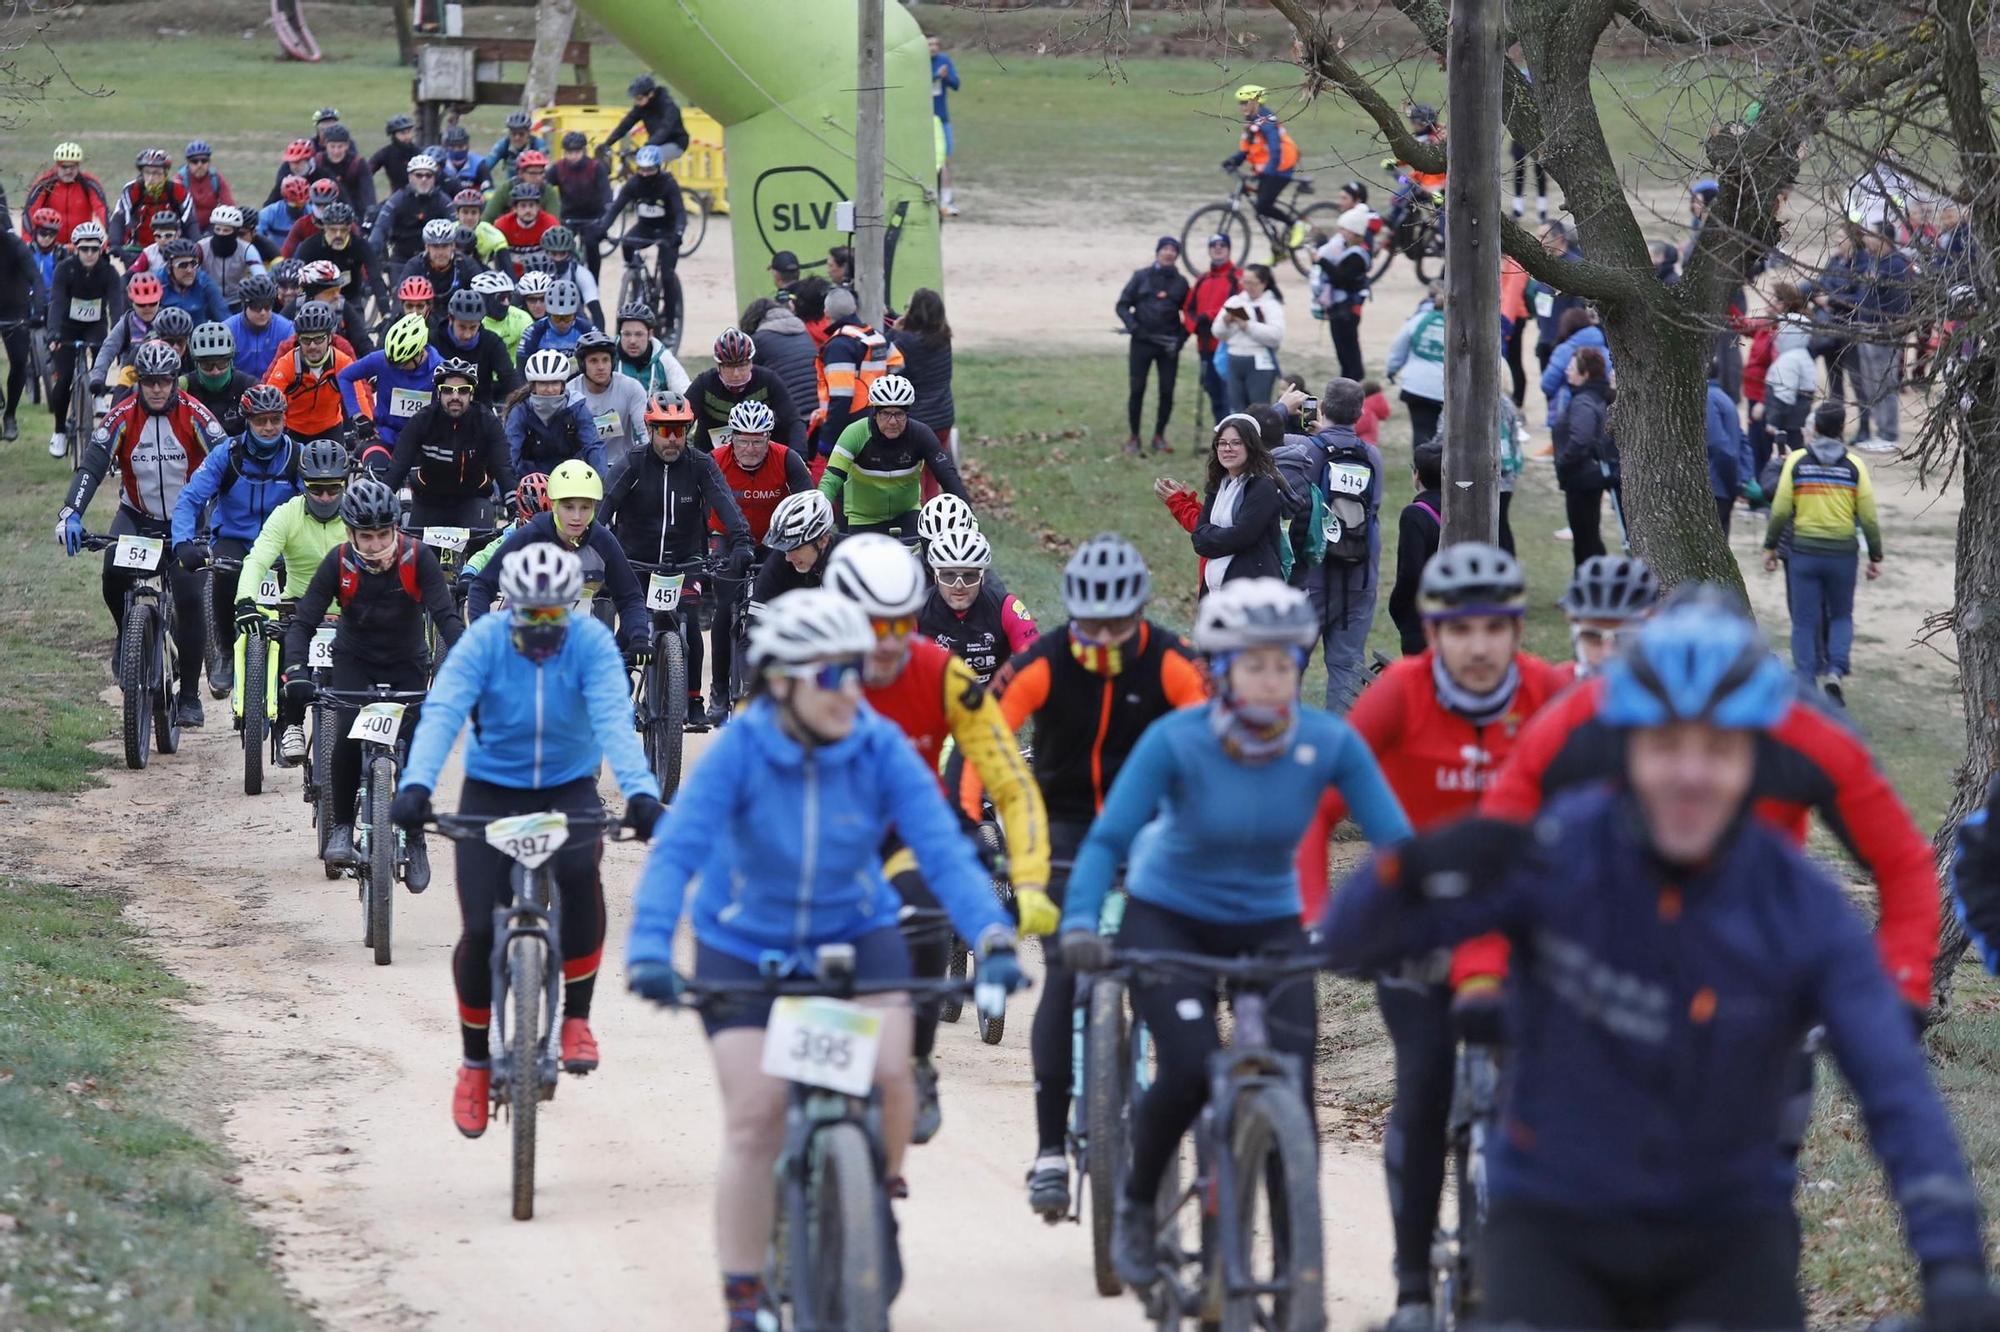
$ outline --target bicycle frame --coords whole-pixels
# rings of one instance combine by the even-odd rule
[[[510,902],[493,909],[494,948],[490,956],[493,1090],[496,1099],[504,1100],[514,1078],[528,1074],[512,1067],[507,1020],[509,987],[507,957],[510,946],[517,938],[535,939],[545,952],[544,980],[542,1009],[545,1032],[537,1046],[535,1075],[542,1099],[552,1099],[558,1078],[557,1038],[561,1023],[562,984],[560,914],[560,891],[553,857],[531,870],[517,862],[509,862]]]

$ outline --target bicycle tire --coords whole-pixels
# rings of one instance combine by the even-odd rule
[[[646,270],[643,260],[644,251],[640,251],[632,257],[632,262],[624,263],[619,292],[619,310],[634,304],[643,304],[649,309],[654,307],[654,297],[650,275]]]
[[[73,471],[80,467],[82,450],[94,424],[95,395],[90,392],[88,345],[78,348],[73,376],[70,412],[71,425],[67,433],[67,458]]]
[[[709,207],[706,194],[698,191],[683,191],[683,200],[687,216],[679,253],[682,259],[692,255],[699,247],[705,236],[709,215]]]
[[[1421,245],[1414,250],[1410,257],[1420,283],[1426,284],[1443,279],[1445,268],[1444,241],[1433,221],[1425,226],[1420,234]]]
[[[1323,219],[1325,232],[1331,236],[1341,211],[1336,203],[1320,202],[1298,211],[1296,215],[1306,228],[1307,240],[1290,250],[1294,267],[1302,277],[1309,276],[1316,265],[1317,251],[1308,239],[1318,224],[1314,219]]]
[[[31,328],[29,332],[29,389],[31,402],[38,406],[45,405],[50,361],[46,328]]]
[[[149,615],[151,640],[147,656],[150,696],[153,713],[153,748],[157,753],[171,755],[178,751],[182,730],[178,716],[175,673],[173,667],[177,661],[171,650],[173,616],[171,595],[163,580],[161,598]]]
[[[334,819],[332,761],[334,745],[332,711],[324,705],[315,705],[311,756],[314,790],[314,819],[318,849],[325,879],[338,880],[341,872],[339,867],[326,863],[324,856]]]
[[[998,826],[990,821],[980,822],[975,831],[975,837],[989,858],[984,863],[998,864],[996,857],[1005,851]],[[991,1017],[981,1014],[975,1014],[979,1035],[984,1044],[999,1045],[1004,1038],[1005,1012]],[[1003,876],[994,876],[991,881],[995,895],[1002,907],[1012,914],[1013,906],[1011,883]]]
[[[508,1103],[511,1125],[512,1213],[515,1220],[531,1220],[534,1213],[537,1115],[541,1099],[540,1078],[541,1023],[546,955],[542,940],[522,935],[508,945],[508,981],[513,1022],[508,1041],[511,1068]]]
[[[678,355],[685,325],[685,305],[683,288],[677,271],[668,274],[664,280],[656,282],[661,341],[671,354]]]
[[[378,755],[370,763],[367,819],[369,823],[368,902],[374,959],[376,966],[389,966],[392,960],[392,937],[396,847],[395,830],[388,817],[395,786],[395,764],[388,756]]]
[[[210,697],[219,700],[228,697],[230,690],[218,690],[214,684],[215,677],[225,661],[233,657],[233,644],[223,641],[214,613],[215,581],[213,570],[205,569],[202,573],[201,611],[203,623],[204,672],[209,682]]]
[[[1378,249],[1371,263],[1370,278],[1371,284],[1381,279],[1393,263],[1398,253],[1397,247],[1393,242]]]
[[[809,1274],[819,1326],[871,1330],[887,1326],[888,1280],[885,1227],[880,1222],[881,1190],[869,1141],[858,1123],[844,1122],[827,1126],[814,1135],[809,1214],[813,1232],[809,1240]]]
[[[121,632],[119,651],[120,685],[122,696],[122,733],[125,762],[129,769],[143,769],[149,764],[153,721],[147,665],[150,656],[152,615],[144,604],[133,603],[126,607]]]
[[[1195,209],[1184,222],[1180,235],[1181,261],[1190,277],[1199,278],[1207,269],[1207,238],[1215,233],[1230,237],[1231,261],[1239,266],[1251,259],[1251,225],[1245,212],[1227,202],[1216,202]]]
[[[1256,1332],[1260,1329],[1278,1329],[1282,1332],[1321,1332],[1325,1325],[1323,1256],[1315,1137],[1298,1092],[1289,1086],[1252,1087],[1238,1096],[1231,1114],[1229,1167],[1235,1174],[1237,1216],[1224,1219],[1223,1240],[1237,1251],[1230,1258],[1256,1280],[1286,1278],[1287,1293],[1274,1296],[1224,1292],[1222,1332]],[[1253,1264],[1252,1237],[1260,1228],[1270,1239],[1272,1272],[1260,1273]]]
[[[1129,1094],[1126,1077],[1129,1061],[1129,1047],[1125,1016],[1125,986],[1119,981],[1101,976],[1092,980],[1085,1033],[1083,1098],[1088,1139],[1086,1179],[1095,1283],[1099,1296],[1115,1297],[1125,1289],[1112,1263],[1112,1239],[1116,1202],[1128,1148],[1125,1118]]]
[[[262,791],[268,727],[265,698],[267,683],[269,643],[262,631],[245,634],[241,687],[242,723],[241,739],[244,752],[244,790],[247,795],[257,796]]]
[[[951,938],[947,975],[953,980],[964,980],[967,974],[969,965],[969,950],[965,940],[954,932]],[[942,1022],[955,1024],[960,1021],[963,1011],[963,998],[955,994],[940,1001],[940,1018]]]
[[[685,647],[678,633],[661,635],[655,642],[655,656],[652,668],[652,723],[655,751],[654,773],[659,784],[662,802],[672,802],[681,781],[687,701]]]

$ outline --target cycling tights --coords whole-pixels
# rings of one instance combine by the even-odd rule
[[[942,913],[941,905],[923,877],[912,852],[892,833],[883,851],[884,874],[906,907],[929,914]],[[917,979],[937,979],[945,976],[949,965],[951,935],[948,925],[920,920],[904,932],[910,960],[910,974]],[[942,1012],[939,1001],[930,1001],[917,1005],[914,1017],[913,1055],[928,1060],[934,1049]]]
[[[331,759],[332,801],[335,825],[351,826],[355,821],[359,790],[362,780],[362,742],[348,737],[359,712],[358,707],[336,707],[333,718],[335,740]],[[330,688],[342,691],[361,691],[381,683],[397,691],[420,691],[428,687],[428,674],[420,665],[389,669],[356,664],[348,653],[342,652],[336,639],[335,661],[330,674]],[[405,741],[413,735],[421,712],[420,706],[407,706],[399,734]]]
[[[72,396],[72,385],[79,349],[71,340],[51,338],[51,378],[47,401],[56,429],[66,431]],[[95,355],[96,347],[90,345],[81,351],[87,360]]]
[[[1060,1154],[1064,1151],[1073,1075],[1073,1011],[1076,1000],[1076,977],[1061,965],[1059,949],[1047,946],[1044,950],[1045,976],[1029,1039],[1034,1076],[1038,1155]],[[1050,897],[1062,907],[1075,855],[1090,825],[1071,822],[1050,822]]]
[[[120,505],[109,530],[109,535],[142,535],[162,538],[165,547],[162,556],[173,603],[173,637],[178,659],[180,694],[184,697],[198,696],[204,660],[204,628],[202,620],[201,573],[187,571],[171,556],[171,522],[148,518]],[[114,549],[105,552],[102,593],[114,625],[114,636],[121,633],[125,593],[139,579],[112,568]]]
[[[238,594],[238,571],[212,568],[208,572],[214,583],[211,602],[215,640],[224,646],[224,660],[233,660],[233,647],[237,633],[235,625],[235,604]],[[215,537],[210,542],[211,556],[240,562],[248,553],[252,542],[235,538]],[[257,589],[251,588],[244,592],[244,596],[253,597]]]
[[[25,324],[17,324],[0,331],[0,345],[4,347],[9,366],[5,390],[5,417],[14,418],[27,381],[30,362],[30,333]]]
[[[464,1058],[481,1063],[489,1057],[488,1027],[490,1019],[495,908],[511,901],[510,860],[481,840],[459,840],[455,842],[457,887],[463,929],[453,955],[453,979],[459,1007]],[[591,832],[573,838],[553,860],[560,899],[558,927],[565,984],[564,1018],[588,1018],[605,935],[606,919],[599,869],[601,839]],[[459,813],[490,817],[557,810],[601,820],[604,814],[594,773],[557,787],[536,789],[505,787],[467,777],[462,784]]]
[[[1276,175],[1262,174],[1256,177],[1255,211],[1259,214],[1288,226],[1296,220],[1294,214],[1279,202],[1282,192],[1293,182],[1290,172]]]
[[[1393,1225],[1399,1302],[1428,1298],[1430,1247],[1437,1221],[1447,1153],[1447,1130],[1453,1088],[1455,1047],[1449,987],[1429,983],[1383,980],[1377,983],[1378,1002],[1395,1050],[1395,1095],[1384,1140],[1384,1160]]]

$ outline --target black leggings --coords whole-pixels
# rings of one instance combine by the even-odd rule
[[[1567,490],[1563,492],[1566,513],[1572,536],[1572,554],[1575,567],[1579,567],[1589,558],[1606,553],[1601,527],[1602,504],[1604,492],[1598,489],[1584,490]]]
[[[237,597],[239,571],[213,568],[208,571],[213,581],[211,604],[216,641],[223,645],[226,659],[233,664],[233,646],[236,636],[234,608]],[[217,537],[210,542],[211,554],[215,557],[241,561],[248,553],[252,542],[235,538]]]
[[[72,396],[72,385],[79,349],[70,341],[51,337],[51,381],[49,385],[47,402],[54,421],[54,429],[66,432]],[[97,349],[93,346],[82,349],[86,358],[93,357]]]
[[[179,693],[184,697],[197,696],[203,667],[205,634],[202,620],[201,573],[186,570],[172,557],[170,523],[143,517],[120,505],[107,534],[159,536],[165,542],[162,557],[173,602],[173,638],[178,657]],[[112,620],[115,639],[122,629],[124,599],[127,589],[140,579],[112,568],[114,549],[104,551],[102,595]]]
[[[1358,382],[1365,377],[1365,366],[1359,342],[1359,316],[1344,306],[1328,313],[1328,327],[1341,376]]]
[[[1289,226],[1295,219],[1295,215],[1278,201],[1292,181],[1290,172],[1276,175],[1261,174],[1256,177],[1255,211],[1262,216],[1273,219]]]
[[[883,847],[882,857],[890,884],[896,890],[904,906],[929,914],[943,911],[911,853],[893,833]],[[947,974],[951,949],[951,928],[942,922],[922,921],[902,936],[909,952],[910,975],[918,979],[941,979]],[[929,1000],[915,1006],[912,1053],[917,1058],[929,1058],[933,1052],[941,1019],[941,1003]]]
[[[1453,1089],[1455,1041],[1449,988],[1440,985],[1377,981],[1377,1000],[1394,1048],[1395,1095],[1384,1139],[1384,1157],[1395,1244],[1394,1266],[1400,1300],[1425,1295],[1429,1280],[1429,1250],[1436,1226],[1445,1171],[1449,1112]]]
[[[1209,1057],[1222,1048],[1216,1024],[1216,994],[1213,985],[1190,981],[1135,982],[1130,995],[1136,1013],[1149,1027],[1157,1058],[1156,1080],[1134,1109],[1131,1171],[1126,1182],[1127,1197],[1144,1203],[1153,1199],[1167,1165],[1207,1102]],[[1128,901],[1117,942],[1124,948],[1173,950],[1226,957],[1302,948],[1303,932],[1296,916],[1230,923],[1202,921],[1134,899]],[[1316,992],[1310,976],[1282,982],[1267,993],[1267,1022],[1273,1047],[1299,1059],[1307,1116],[1314,1117],[1313,1066],[1316,1037]]]
[[[1179,348],[1160,344],[1141,336],[1133,336],[1128,356],[1128,425],[1131,436],[1139,436],[1149,368],[1157,372],[1158,396],[1153,435],[1164,436],[1171,416],[1177,379]]]
[[[352,825],[356,816],[358,788],[362,779],[362,742],[347,735],[360,711],[352,707],[335,708],[332,720],[335,738],[331,761],[333,811],[335,824]],[[427,688],[427,673],[421,666],[407,666],[392,670],[356,665],[336,642],[336,660],[331,670],[330,687],[341,691],[364,690],[381,683],[400,691],[417,691]],[[407,707],[398,735],[405,745],[415,730],[421,711],[420,705]]]
[[[1503,358],[1510,376],[1511,391],[1510,395],[1517,408],[1524,405],[1527,383],[1527,377],[1522,357],[1522,346],[1525,328],[1529,322],[1530,316],[1524,316],[1516,322],[1502,341]]]
[[[1535,1327],[1659,1329],[1695,1326],[1722,1330],[1759,1329],[1769,1332],[1805,1326],[1797,1285],[1800,1233],[1791,1212],[1708,1215],[1686,1221],[1640,1218],[1615,1213],[1585,1214],[1521,1202],[1496,1201],[1491,1208],[1479,1261],[1485,1292],[1484,1318],[1494,1324]]]
[[[1510,153],[1513,164],[1513,193],[1517,199],[1524,195],[1528,167],[1532,164],[1537,199],[1544,198],[1547,193],[1547,174],[1538,157],[1532,155],[1525,146],[1516,141],[1510,140]]]
[[[1064,1152],[1072,1086],[1073,1020],[1077,977],[1062,966],[1058,948],[1044,948],[1045,972],[1040,999],[1031,1028],[1030,1044],[1035,1093],[1038,1155]],[[1075,854],[1088,830],[1088,823],[1050,822],[1050,897],[1059,907],[1063,904]]]
[[[30,333],[25,324],[17,324],[0,330],[0,346],[4,347],[8,363],[8,372],[5,390],[5,416],[14,417],[27,380],[30,362]]]
[[[1443,401],[1415,396],[1403,391],[1400,396],[1410,416],[1411,426],[1412,448],[1420,447],[1434,439],[1443,411]]]
[[[465,1059],[477,1062],[489,1058],[488,1028],[492,993],[491,956],[494,944],[494,911],[511,900],[510,861],[483,841],[456,840],[456,874],[463,929],[453,955],[453,979],[458,1002]],[[594,833],[573,837],[553,860],[561,904],[558,924],[565,982],[564,1018],[588,1018],[605,935],[606,919],[599,870],[602,842]],[[556,787],[535,789],[505,787],[467,777],[462,784],[459,812],[466,815],[499,816],[558,810],[599,819],[604,815],[594,773]]]
[[[713,679],[708,695],[718,710],[726,710],[734,701],[731,696],[731,680],[734,664],[738,611],[746,591],[744,581],[711,578],[705,581],[704,590],[714,598],[715,614],[710,636]],[[690,676],[690,690],[699,690],[698,677]]]

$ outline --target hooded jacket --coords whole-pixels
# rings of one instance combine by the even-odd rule
[[[580,549],[571,546],[559,536],[554,513],[544,512],[511,531],[503,540],[485,548],[494,552],[478,573],[467,599],[467,617],[474,620],[485,618],[500,593],[499,576],[507,556],[531,544],[550,543],[574,550],[586,561],[586,578],[601,577],[601,591],[616,604],[620,628],[619,642],[629,648],[645,643],[650,633],[650,616],[646,609],[644,591],[616,537],[603,521],[593,521],[586,531]],[[630,730],[629,706],[626,715],[626,730]],[[557,783],[579,774],[555,778]],[[599,566],[599,573],[591,574],[591,566]],[[621,671],[621,691],[626,687]]]
[[[817,348],[803,321],[790,309],[778,306],[766,314],[752,336],[757,350],[753,361],[774,371],[786,386],[795,413],[802,418],[810,415],[818,405],[815,372]]]
[[[662,460],[650,446],[642,445],[631,450],[600,508],[599,525],[610,525],[628,558],[650,564],[690,560],[706,552],[711,514],[720,518],[731,554],[739,554],[746,563],[753,546],[750,530],[714,457],[689,446],[671,463]]]
[[[1788,314],[1780,320],[1774,335],[1774,357],[1765,379],[1765,399],[1768,411],[1771,404],[1791,405],[1803,397],[1810,398],[1816,395],[1819,387],[1817,362],[1810,349],[1813,332],[1811,324],[1802,314]]]
[[[653,338],[643,360],[637,363],[626,357],[621,347],[613,354],[619,374],[637,380],[648,398],[654,393],[666,390],[685,394],[691,381],[687,372],[678,360],[657,338]]]
[[[1871,562],[1879,562],[1884,554],[1869,470],[1838,437],[1810,436],[1805,448],[1792,452],[1784,462],[1772,504],[1764,547],[1773,550],[1788,521],[1790,526],[1793,553],[1853,557],[1856,529],[1861,530]]]
[[[269,455],[260,457],[251,450],[252,437],[245,433],[210,451],[177,496],[172,517],[172,535],[175,545],[195,539],[203,510],[213,501],[208,527],[220,537],[254,543],[268,517],[285,502],[302,493],[295,458],[299,445],[288,435],[281,435]]]

